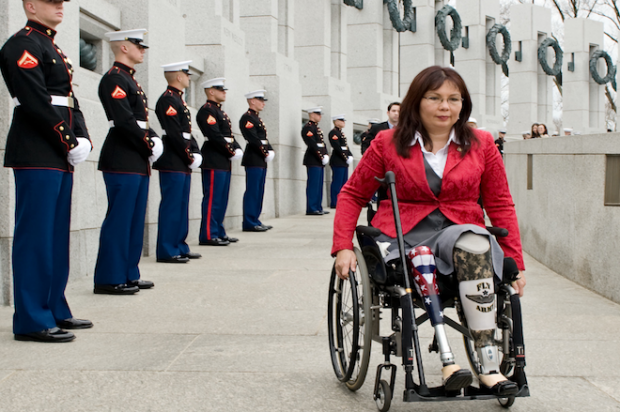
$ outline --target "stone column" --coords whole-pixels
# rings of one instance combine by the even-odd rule
[[[261,116],[267,127],[269,140],[277,154],[274,161],[269,164],[265,195],[264,214],[268,217],[276,217],[305,212],[305,203],[296,200],[305,198],[305,174],[298,161],[306,148],[299,136],[301,121],[301,85],[299,81],[299,65],[293,58],[294,46],[294,0],[266,0],[258,2],[251,0],[243,0],[241,4],[240,25],[244,31],[247,39],[246,50],[250,65],[250,79],[255,89],[263,88],[267,90],[268,101]]]
[[[508,123],[508,134],[521,135],[524,131],[529,130],[534,122],[542,122],[546,124],[550,134],[553,133],[553,92],[554,84],[553,77],[546,75],[542,69],[538,60],[537,53],[539,45],[551,32],[551,12],[548,8],[526,4],[515,4],[510,7],[511,19],[512,55],[509,63],[510,71],[510,90],[509,99],[510,115]],[[555,60],[553,50],[547,50],[547,62],[552,67]],[[520,50],[523,61],[517,61],[512,57]],[[563,60],[566,61],[566,53]],[[569,32],[565,28],[565,33]]]
[[[603,47],[603,23],[592,20],[579,18],[565,20],[564,60],[563,73],[563,127],[572,128],[574,132],[584,134],[592,134],[606,131],[605,123],[604,86],[596,83],[591,77],[589,67],[589,60],[593,52]],[[598,65],[599,73],[604,74],[606,69],[602,59],[599,59]],[[567,69],[568,62],[572,61],[574,55],[574,71],[572,72]]]
[[[417,74],[425,68],[436,64],[436,56],[435,44],[437,35],[435,29],[435,15],[436,13],[435,0],[413,0],[413,5],[416,9],[416,15],[417,29],[415,33],[408,31],[399,34],[400,40],[400,63],[399,67],[400,75],[399,83],[400,87],[400,96],[405,96],[411,83]]]
[[[342,33],[335,38],[332,37],[332,25],[338,24],[345,28],[347,23],[346,5],[336,0],[295,0],[295,57],[299,65],[302,88],[302,109],[314,106],[323,106],[323,117],[320,126],[326,136],[333,127],[331,116],[341,113],[346,113],[350,117],[353,113],[353,106],[351,100],[350,86],[346,78],[347,71],[340,69],[346,67],[346,63],[338,62],[332,63],[332,58],[343,59],[347,52],[346,36]],[[344,133],[352,139],[352,125],[349,121]],[[331,180],[329,168],[325,168],[327,183]],[[298,164],[302,165],[301,156]],[[326,202],[329,196],[324,196]],[[339,70],[332,70],[335,66]],[[301,137],[298,131],[297,136]]]
[[[463,28],[462,36],[469,36],[469,48],[460,47],[454,51],[455,63],[455,68],[464,79],[472,99],[473,105],[472,117],[476,118],[479,127],[484,127],[487,131],[496,132],[502,126],[501,107],[501,66],[495,64],[489,54],[486,44],[486,35],[488,31],[499,19],[499,0],[460,0],[458,11],[461,17]],[[498,49],[500,53],[503,46],[503,38],[498,35]]]

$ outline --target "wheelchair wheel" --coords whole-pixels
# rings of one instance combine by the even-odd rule
[[[498,401],[501,406],[505,408],[509,408],[513,405],[515,401],[515,397],[513,396],[505,398],[499,398]]]
[[[337,378],[344,383],[348,389],[355,391],[363,385],[368,369],[372,339],[372,330],[374,315],[371,308],[372,298],[372,292],[369,275],[361,252],[356,248],[357,267],[355,273],[345,281],[339,279],[333,266],[330,282],[328,305],[328,333],[332,365]]]
[[[378,387],[377,392],[375,395],[375,400],[377,408],[381,412],[386,412],[390,409],[392,397],[392,394],[390,386],[385,380],[381,380]]]

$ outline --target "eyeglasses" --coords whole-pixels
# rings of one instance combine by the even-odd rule
[[[437,106],[441,105],[445,100],[437,96],[432,96],[428,97],[422,97],[425,99],[432,105]],[[450,97],[446,100],[450,106],[457,106],[462,105],[464,99],[459,97]]]

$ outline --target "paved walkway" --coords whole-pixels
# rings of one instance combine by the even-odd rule
[[[203,253],[203,259],[184,265],[156,264],[154,258],[144,258],[141,265],[143,278],[155,281],[156,287],[133,296],[93,296],[91,278],[72,281],[66,293],[76,316],[94,320],[95,328],[77,332],[78,339],[68,344],[40,344],[13,341],[11,330],[12,308],[0,308],[0,411],[357,411],[376,411],[372,398],[373,370],[382,359],[376,344],[367,381],[361,390],[352,394],[337,382],[331,369],[326,332],[326,306],[329,272],[333,261],[329,255],[333,214],[322,217],[296,216],[264,222],[276,227],[267,233],[229,233],[241,239],[239,243],[223,248],[193,246],[193,250]],[[572,283],[527,256],[528,290],[523,301],[531,399],[517,399],[512,411],[620,411],[620,306]],[[499,405],[493,401],[410,404],[401,403],[403,372],[399,367],[396,392],[391,411],[500,411]],[[426,355],[426,368],[431,382],[439,380],[439,360]],[[462,365],[467,363],[459,340],[453,334],[452,344]],[[424,327],[420,336],[424,348],[432,341],[430,327]]]

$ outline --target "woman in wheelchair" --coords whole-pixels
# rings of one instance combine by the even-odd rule
[[[403,234],[418,293],[425,297],[425,288],[435,289],[434,273],[423,274],[424,270],[433,272],[436,264],[437,276],[452,275],[458,282],[458,289],[463,311],[481,363],[480,384],[499,396],[515,395],[519,387],[500,373],[498,350],[494,338],[496,327],[496,308],[494,302],[494,277],[501,279],[504,256],[513,258],[519,270],[524,270],[519,230],[514,205],[509,191],[504,165],[490,133],[470,128],[466,123],[472,112],[472,102],[464,81],[456,71],[450,68],[432,66],[419,73],[413,81],[402,103],[399,124],[396,128],[381,132],[364,155],[351,177],[340,193],[335,217],[332,254],[336,256],[335,273],[342,279],[347,279],[350,271],[355,271],[356,261],[352,239],[361,210],[370,200],[381,184],[374,177],[383,177],[389,171],[394,172]],[[399,257],[393,213],[389,198],[380,202],[371,224],[383,233],[375,239],[384,253],[384,261],[389,262]],[[473,379],[471,371],[458,367],[449,349],[442,350],[439,338],[443,381],[446,391],[457,391],[470,385]],[[508,230],[508,236],[496,240],[486,229],[482,210],[477,200],[481,197],[491,224]],[[522,296],[526,282],[522,272],[512,286]],[[431,307],[431,299],[425,299],[428,311],[441,315],[441,308]]]

